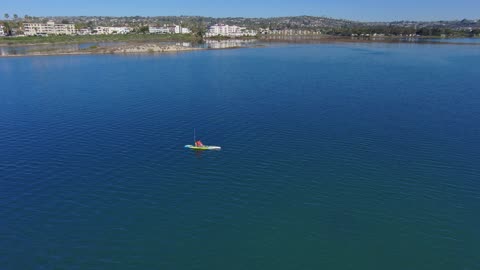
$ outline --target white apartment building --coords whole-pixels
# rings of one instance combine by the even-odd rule
[[[0,25],[0,36],[5,36],[6,34],[4,28],[4,26],[2,25]]]
[[[108,27],[98,26],[94,28],[92,32],[98,35],[102,35],[102,34],[106,35],[109,34],[109,29]]]
[[[98,26],[93,29],[93,32],[97,34],[98,35],[102,35],[102,34],[106,35],[113,34],[126,34],[130,32],[131,32],[131,28],[127,27],[108,27]]]
[[[235,25],[229,26],[231,25],[220,24],[216,24],[214,25],[209,27],[209,28],[206,34],[207,37],[218,36],[227,36],[231,37],[248,36],[254,36],[258,33],[257,32],[253,30],[247,30],[246,27],[240,27]]]
[[[52,21],[48,21],[46,24],[40,23],[23,23],[24,33],[26,36],[43,35],[73,35],[76,33],[74,24],[57,24]]]
[[[131,28],[127,27],[109,27],[110,34],[129,34],[127,33],[131,32]]]
[[[93,32],[88,28],[83,28],[81,29],[77,29],[76,34],[79,35],[89,35]]]
[[[180,25],[174,25],[168,26],[170,25],[165,25],[163,26],[158,27],[154,26],[149,26],[149,33],[154,34],[186,34],[191,33],[191,30],[187,28],[179,26]]]
[[[175,25],[174,32],[176,34],[187,34],[191,33],[191,30],[187,28],[182,27],[178,25]]]
[[[149,33],[154,34],[166,34],[170,33],[170,28],[168,27],[163,26],[161,27],[149,26]]]

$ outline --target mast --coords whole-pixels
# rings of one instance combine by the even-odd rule
[[[196,142],[196,132],[194,127],[194,146]]]

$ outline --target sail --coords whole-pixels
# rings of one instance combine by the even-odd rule
[[[203,147],[204,146],[202,142],[199,140],[195,142],[195,146],[198,147]]]

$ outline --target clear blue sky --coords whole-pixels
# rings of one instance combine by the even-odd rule
[[[32,16],[81,15],[132,16],[197,15],[219,17],[263,17],[304,15],[325,16],[366,21],[420,20],[444,20],[468,18],[473,19],[480,19],[480,0],[457,0],[453,1],[437,0],[330,0],[232,0],[228,1],[212,0],[201,1],[197,0],[170,1],[140,0],[119,1],[107,0],[58,1],[54,0],[20,0],[14,1],[4,0],[0,5],[0,13],[18,14],[20,16],[27,14]]]

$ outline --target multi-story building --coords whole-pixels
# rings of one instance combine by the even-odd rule
[[[5,36],[6,34],[4,28],[4,26],[2,25],[0,25],[0,36]]]
[[[77,29],[76,34],[79,35],[88,35],[92,34],[92,33],[91,29],[87,28],[83,28],[81,29]]]
[[[322,33],[321,31],[313,30],[304,30],[300,29],[298,30],[288,29],[278,30],[264,29],[260,29],[261,34],[270,35],[281,35],[285,36],[296,35],[321,35]]]
[[[179,26],[180,25],[166,25],[158,27],[156,26],[149,26],[149,33],[156,34],[186,34],[191,33],[191,30],[187,28]]]
[[[40,23],[23,23],[24,33],[26,36],[45,35],[73,35],[76,33],[74,24],[57,24],[52,21],[48,21],[46,24]]]
[[[130,32],[131,32],[131,28],[127,27],[108,27],[98,26],[93,29],[93,32],[97,34],[97,35],[106,34],[104,35],[113,34],[126,34]]]
[[[98,26],[94,28],[92,32],[95,34],[100,35],[105,34],[105,35],[109,34],[109,29],[108,27]]]
[[[191,30],[187,28],[182,27],[178,25],[175,25],[174,29],[174,33],[177,34],[186,34],[191,33]]]
[[[170,28],[164,26],[160,27],[153,26],[149,26],[149,33],[154,34],[166,34],[170,33]]]
[[[131,28],[127,27],[109,27],[109,33],[112,34],[129,34],[127,33],[131,32]]]
[[[227,36],[231,37],[248,36],[254,36],[258,33],[257,32],[252,30],[247,30],[246,27],[241,27],[234,25],[217,24],[210,26],[206,34],[207,37],[218,36]]]

